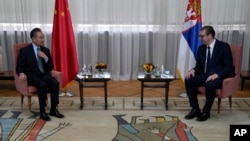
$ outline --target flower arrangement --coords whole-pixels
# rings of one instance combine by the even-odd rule
[[[143,68],[145,72],[149,73],[156,67],[154,65],[150,63],[147,63],[143,65]]]
[[[96,69],[106,69],[107,67],[107,65],[106,64],[102,62],[98,62],[96,65]]]

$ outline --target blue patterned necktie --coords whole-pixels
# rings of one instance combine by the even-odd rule
[[[209,76],[210,74],[210,59],[211,57],[210,48],[208,45],[207,50],[208,54],[207,52],[207,56],[206,63],[207,61],[206,66],[206,76]]]
[[[44,70],[42,66],[42,61],[40,57],[39,58],[38,53],[37,55],[37,59],[39,70],[42,72],[44,72]],[[40,50],[39,46],[37,49],[37,53],[39,52]]]

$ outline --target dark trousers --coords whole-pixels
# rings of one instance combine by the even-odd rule
[[[198,96],[197,88],[201,86],[205,86],[206,101],[203,110],[203,112],[209,113],[211,109],[213,103],[216,96],[216,90],[217,88],[221,88],[222,84],[222,79],[220,78],[218,78],[212,81],[207,82],[207,83],[205,82],[207,77],[206,78],[205,74],[195,74],[195,76],[185,80],[186,91],[189,99],[190,105],[193,108],[199,108],[198,100],[197,96]]]
[[[38,92],[38,96],[40,109],[41,111],[45,110],[46,104],[47,94],[48,90],[49,90],[51,101],[51,109],[55,109],[56,107],[59,103],[59,97],[58,99],[59,91],[59,82],[53,77],[49,74],[40,74],[35,76],[29,77],[28,76],[28,81],[30,85],[32,85],[36,87]]]

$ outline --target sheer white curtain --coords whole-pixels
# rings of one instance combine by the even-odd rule
[[[69,0],[69,5],[75,34],[75,38],[77,46],[78,57],[80,68],[85,64],[94,64],[100,61],[107,63],[108,70],[112,72],[114,80],[123,80],[134,79],[137,71],[141,69],[141,64],[149,62],[154,64],[163,65],[169,70],[174,73],[175,72],[179,41],[185,14],[186,7],[188,0]],[[50,48],[51,40],[51,35],[53,19],[54,1],[50,0],[0,0],[0,44],[3,48],[4,54],[4,66],[5,70],[13,70],[12,55],[12,46],[14,43],[29,42],[29,31],[35,27],[41,27],[45,33],[46,37],[46,46]],[[245,5],[249,4],[248,0],[202,0],[202,19],[204,25],[212,25],[216,28],[217,38],[233,44],[244,44],[244,50],[249,51],[250,42],[246,42],[246,36],[250,32],[248,28],[250,22],[247,16],[248,9]],[[249,55],[243,54],[243,67],[248,70],[249,64]]]
[[[245,17],[246,21],[245,24],[246,22],[246,28],[244,38],[244,42],[243,46],[244,46],[243,50],[242,65],[242,70],[250,70],[250,17],[249,15]],[[250,13],[250,8],[246,8],[247,9],[245,13],[246,14]],[[250,1],[247,1],[246,5],[244,6],[248,7],[246,6],[250,5]]]
[[[72,13],[79,13],[72,16],[74,23],[81,23],[76,26],[78,38],[78,54],[80,65],[90,63],[94,64],[98,61],[103,61],[108,63],[108,69],[112,72],[114,80],[125,80],[135,78],[136,73],[141,67],[143,63],[151,62],[155,64],[164,65],[173,72],[175,68],[175,55],[177,52],[178,36],[180,33],[179,25],[183,22],[183,18],[178,18],[179,16],[184,17],[185,9],[187,3],[181,3],[177,1],[156,0],[101,0],[91,0],[93,1],[84,0],[77,3],[70,2],[75,9],[71,9]],[[88,5],[85,7],[80,7],[76,5]],[[178,7],[182,10],[178,10],[174,7]]]

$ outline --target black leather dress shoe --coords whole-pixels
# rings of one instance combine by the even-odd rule
[[[199,109],[197,109],[193,108],[190,112],[190,113],[185,116],[185,119],[192,119],[196,117],[199,117],[201,113]]]
[[[50,121],[51,120],[49,116],[48,116],[46,112],[40,112],[40,119],[47,121]]]
[[[57,117],[58,118],[64,118],[64,114],[63,116],[57,109],[53,110],[50,110],[50,115],[53,116]]]
[[[199,121],[206,121],[209,117],[210,119],[210,114],[208,113],[202,113],[199,117],[198,116],[196,120]]]

